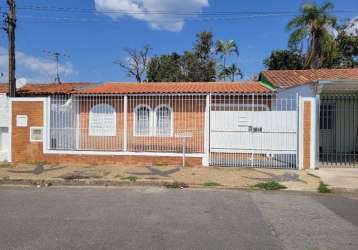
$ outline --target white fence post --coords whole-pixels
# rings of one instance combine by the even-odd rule
[[[204,136],[204,155],[202,163],[203,166],[209,166],[210,148],[210,110],[211,100],[210,95],[207,95],[206,97],[205,116]]]
[[[124,121],[123,138],[123,149],[126,153],[127,149],[128,141],[128,97],[129,96],[125,95],[123,100],[124,104],[123,106],[124,116]]]
[[[51,142],[50,130],[51,118],[51,97],[47,97],[43,103],[44,107],[43,108],[43,134],[44,132],[43,138],[44,136],[43,145],[43,151],[50,148]]]

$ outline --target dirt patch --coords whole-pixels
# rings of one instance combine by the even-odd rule
[[[115,185],[165,185],[162,183],[184,183],[191,186],[202,187],[204,183],[217,183],[221,185],[216,188],[251,188],[259,182],[268,181],[277,181],[288,187],[289,190],[303,190],[316,191],[319,184],[319,179],[309,176],[305,171],[274,169],[231,168],[209,167],[186,167],[184,168],[176,166],[149,166],[145,167],[129,166],[90,166],[44,166],[40,167],[35,165],[19,166],[12,168],[0,168],[0,181],[8,183],[19,181],[26,181],[35,183],[44,182],[50,182],[54,184],[61,183],[68,185]],[[130,181],[129,179],[137,181]]]

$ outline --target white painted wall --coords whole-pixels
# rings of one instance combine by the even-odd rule
[[[9,128],[8,130],[9,124],[9,114],[8,99],[5,93],[0,93],[0,161],[5,161],[7,160],[9,144],[9,132],[8,134]]]
[[[8,128],[0,128],[0,162],[2,161],[6,161],[8,160],[8,156],[9,138],[9,132]]]
[[[0,127],[8,127],[8,116],[9,118],[8,110],[9,112],[8,103],[8,99],[5,93],[0,93]]]
[[[301,97],[315,97],[316,95],[315,91],[312,85],[308,84],[309,85],[304,85],[283,89],[278,90],[276,96],[276,101],[273,101],[272,105],[272,109],[275,110],[296,110],[298,101],[296,96]]]

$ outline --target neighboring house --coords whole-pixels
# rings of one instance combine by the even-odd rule
[[[9,139],[9,111],[8,106],[7,89],[8,89],[6,84],[0,84],[0,162],[3,161],[7,161],[8,157]]]
[[[329,69],[307,70],[270,70],[261,72],[259,77],[259,81],[263,82],[266,86],[276,91],[278,96],[282,98],[296,98],[297,95],[307,97],[315,97],[317,93],[317,85],[319,82],[338,81],[344,82],[357,81],[358,79],[358,68],[351,69]],[[343,83],[337,91],[343,91]]]
[[[21,97],[46,96],[46,97],[54,95],[65,95],[75,91],[81,90],[86,88],[96,86],[92,83],[64,83],[62,84],[27,84],[21,88],[17,90],[17,95]],[[0,84],[0,161],[6,161],[10,158],[8,156],[10,144],[9,129],[10,129],[9,112],[9,99],[7,96],[8,84]]]
[[[259,80],[276,92],[279,99],[296,98],[296,96],[316,98],[317,104],[317,128],[319,131],[317,139],[320,166],[335,166],[346,165],[355,166],[358,162],[358,68],[353,69],[330,69],[308,70],[279,70],[265,71],[260,74]]]
[[[98,84],[94,83],[82,82],[68,82],[64,83],[60,83],[62,84],[54,83],[30,83],[25,85],[19,89],[17,91],[17,96],[22,97],[38,97],[42,96],[45,97],[55,95],[68,95],[75,91],[84,90],[90,88],[96,87]]]

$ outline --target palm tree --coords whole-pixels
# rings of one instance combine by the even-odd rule
[[[218,40],[216,44],[216,46],[215,50],[216,54],[221,54],[220,57],[221,57],[223,61],[223,65],[222,65],[224,70],[226,69],[226,65],[227,57],[232,54],[236,55],[237,57],[239,54],[238,46],[234,40],[225,41],[223,40]],[[224,79],[225,81],[225,77],[224,75]]]
[[[313,68],[320,67],[326,59],[334,54],[334,40],[329,30],[336,27],[337,21],[336,17],[330,14],[330,13],[334,6],[331,2],[327,2],[321,5],[313,4],[303,4],[301,11],[301,15],[295,17],[288,23],[287,28],[289,30],[293,30],[289,39],[289,46],[292,48],[297,48],[300,43],[302,48],[304,41],[307,41],[307,52],[305,62],[305,68]]]
[[[235,77],[238,76],[240,76],[241,79],[243,76],[243,75],[240,68],[236,65],[238,64],[233,64],[227,67],[222,69],[219,75],[219,77],[224,78],[226,78],[226,76],[230,77],[230,79],[233,83],[235,81]]]

